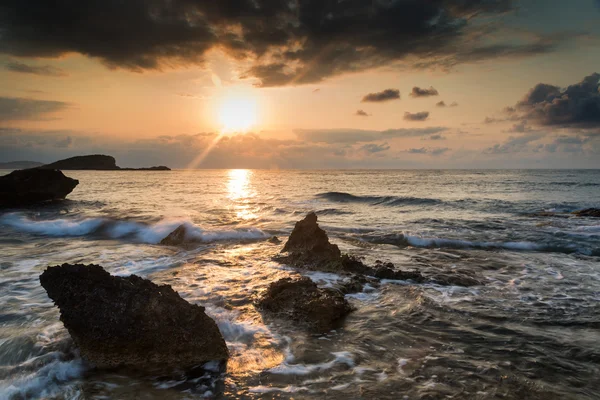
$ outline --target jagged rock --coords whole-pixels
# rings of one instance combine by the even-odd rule
[[[286,317],[304,325],[310,329],[319,332],[325,332],[337,327],[342,318],[353,310],[340,291],[318,288],[313,281],[306,277],[296,279],[284,278],[270,284],[266,292],[257,302],[257,306],[263,310],[273,313],[278,316]]]
[[[600,218],[600,209],[596,208],[590,208],[586,209],[573,212],[573,214],[574,214],[580,217],[591,217]]]
[[[0,206],[20,206],[33,204],[47,201],[64,199],[78,185],[79,181],[65,176],[61,171],[52,170],[28,169],[14,171],[9,174],[0,177]]]
[[[167,236],[160,241],[160,245],[175,246],[180,246],[185,244],[188,242],[187,235],[187,228],[183,223]]]
[[[331,262],[340,262],[341,253],[337,245],[331,244],[325,231],[318,226],[316,213],[311,212],[302,220],[297,222],[288,240],[284,246],[283,251],[288,252],[292,260],[296,259],[304,264],[323,264]]]
[[[60,309],[61,319],[84,358],[100,368],[127,367],[149,373],[186,370],[211,360],[224,360],[228,358],[228,350],[216,324],[204,311],[204,307],[187,303],[168,285],[159,286],[138,276],[118,277],[112,276],[99,265],[64,264],[47,268],[40,277],[40,281],[50,297]]]
[[[273,236],[271,237],[267,240],[269,243],[276,244],[280,244],[281,242],[281,241],[277,236]]]

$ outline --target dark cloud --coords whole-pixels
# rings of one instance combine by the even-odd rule
[[[368,113],[361,109],[360,109],[356,111],[354,115],[358,116],[362,116],[367,117],[370,115]]]
[[[400,99],[400,93],[398,89],[387,89],[380,92],[369,93],[363,97],[362,102],[382,102],[396,99]]]
[[[360,149],[368,153],[378,153],[386,151],[390,149],[390,145],[386,142],[385,143],[379,144],[372,143],[366,144],[360,147]]]
[[[424,139],[435,140],[446,140],[446,137],[440,134],[436,134]]]
[[[436,106],[439,107],[445,107],[447,106],[445,102],[443,101],[438,101],[440,102],[436,103]]]
[[[41,66],[34,66],[23,63],[17,62],[10,62],[6,64],[6,69],[13,72],[55,77],[63,77],[68,75],[66,72],[59,68],[54,67],[49,65]]]
[[[515,108],[509,107],[504,110],[511,114],[517,114],[519,118],[525,118],[541,125],[561,127],[576,127],[593,128],[600,127],[600,73],[595,73],[586,77],[580,82],[569,86],[565,89],[552,85],[540,83],[530,90]]]
[[[0,3],[0,53],[26,57],[54,57],[74,52],[97,58],[109,66],[134,70],[157,69],[184,64],[201,64],[205,53],[214,48],[223,49],[237,59],[249,61],[250,67],[244,75],[259,78],[264,86],[318,82],[331,76],[401,63],[409,64],[412,59],[421,60],[413,66],[420,68],[439,66],[446,68],[461,63],[508,57],[521,57],[554,51],[561,38],[537,38],[501,42],[485,40],[500,29],[491,27],[486,18],[505,14],[515,8],[512,0],[430,0],[377,1],[367,0],[338,1],[234,0],[208,1],[186,0],[127,0],[54,1],[50,4],[45,0],[5,0]]]
[[[540,133],[532,133],[515,137],[511,136],[502,144],[497,144],[484,150],[484,154],[503,154],[519,152],[523,152],[528,150],[527,146],[529,143],[537,141],[544,137],[544,134]]]
[[[405,120],[412,121],[425,121],[429,116],[429,112],[425,111],[421,112],[419,112],[415,113],[405,112],[403,117]]]
[[[312,130],[298,129],[293,131],[299,139],[305,142],[326,143],[343,143],[348,144],[366,142],[370,142],[380,140],[390,140],[394,138],[421,137],[443,132],[449,129],[444,127],[430,127],[426,128],[407,129],[405,128],[397,129],[390,129],[381,131],[352,129],[312,129]]]
[[[405,151],[411,154],[428,154],[433,156],[437,156],[442,155],[451,150],[451,149],[446,147],[440,148],[428,148],[423,147],[419,148],[412,148]]]
[[[423,97],[435,96],[439,95],[438,91],[435,88],[431,87],[427,89],[428,88],[425,88],[413,87],[411,92],[409,95],[414,98]]]
[[[27,120],[38,119],[48,114],[62,110],[68,107],[68,103],[58,101],[38,100],[23,98],[0,97],[0,121],[17,120]]]

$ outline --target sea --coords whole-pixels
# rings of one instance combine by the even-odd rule
[[[178,170],[167,172],[135,171],[64,171],[81,182],[65,201],[0,211],[0,399],[544,399],[600,399],[600,219],[574,216],[571,211],[600,206],[600,170],[330,170],[324,171],[266,170]],[[201,376],[142,376],[124,371],[98,371],[83,361],[61,322],[58,310],[39,283],[39,275],[49,266],[65,263],[99,264],[116,276],[138,275],[172,287],[187,301],[205,306],[226,340],[231,356],[225,368],[209,362]],[[322,287],[331,287],[348,278],[335,274],[297,270],[273,260],[283,247],[266,240],[275,235],[284,243],[295,223],[313,210],[320,225],[341,250],[370,264],[380,259],[404,270],[418,269],[425,275],[443,271],[467,271],[483,283],[469,288],[384,279],[378,287],[367,285],[363,291],[345,296],[355,309],[337,330],[316,335],[289,321],[261,313],[253,304],[270,283],[284,277],[308,276]],[[159,245],[160,240],[184,223],[200,243],[186,249]]]

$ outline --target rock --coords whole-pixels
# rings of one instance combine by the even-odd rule
[[[331,244],[325,231],[318,226],[316,213],[311,212],[302,220],[297,222],[290,236],[283,249],[284,252],[309,254],[321,260],[336,260],[341,257],[341,253],[337,245]]]
[[[591,217],[600,218],[600,209],[596,208],[589,208],[582,210],[573,212],[573,214],[574,214],[580,217]]]
[[[286,317],[303,325],[316,332],[326,332],[337,327],[344,316],[351,312],[352,308],[339,291],[319,288],[313,281],[306,277],[296,279],[284,278],[270,284],[264,295],[258,300],[257,305],[260,309],[273,313],[278,316]]]
[[[144,171],[170,171],[170,168],[163,166],[144,168],[122,168],[116,165],[116,161],[114,157],[106,155],[86,155],[82,156],[77,156],[62,160],[57,161],[53,163],[40,166],[37,168],[44,169],[77,170],[98,170],[131,171],[135,170]]]
[[[280,244],[281,242],[281,241],[277,236],[273,236],[271,237],[267,240],[269,243],[276,244]]]
[[[63,199],[78,185],[79,181],[65,176],[61,171],[52,170],[28,169],[14,171],[9,174],[0,177],[0,206],[17,206],[28,205],[47,201]]]
[[[418,271],[409,271],[395,270],[393,264],[387,263],[392,265],[390,266],[381,266],[375,269],[373,276],[374,276],[380,279],[399,280],[409,280],[413,281],[417,283],[422,283],[428,280]]]
[[[120,277],[112,276],[99,265],[64,264],[47,268],[40,277],[40,281],[50,297],[60,309],[61,319],[83,357],[99,368],[109,368],[126,367],[143,372],[154,373],[165,373],[191,369],[200,364],[213,360],[227,360],[228,352],[225,342],[215,322],[205,314],[204,307],[187,303],[168,285],[159,286],[138,276]]]
[[[190,241],[186,238],[187,234],[187,228],[183,223],[167,236],[160,241],[160,245],[177,246],[182,246]]]

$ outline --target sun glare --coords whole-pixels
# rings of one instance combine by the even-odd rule
[[[256,100],[250,97],[236,96],[234,97],[227,97],[223,99],[218,109],[218,119],[222,129],[225,132],[245,132],[252,128],[257,122],[257,104]]]

